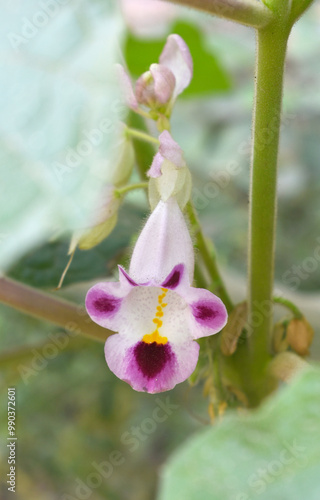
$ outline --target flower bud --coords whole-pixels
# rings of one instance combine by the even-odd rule
[[[138,102],[153,109],[163,108],[171,99],[175,86],[175,78],[171,70],[162,65],[156,64],[152,64],[149,71],[145,72],[138,80],[137,79],[135,93]]]
[[[155,208],[160,200],[165,202],[171,197],[175,197],[182,211],[189,200],[191,195],[192,181],[190,172],[185,162],[182,151],[178,144],[174,141],[168,131],[164,131],[159,137],[160,143],[159,151],[155,156],[148,174],[150,178],[149,185],[149,199],[152,210]]]
[[[312,342],[314,334],[314,330],[308,321],[304,318],[295,318],[290,321],[287,328],[287,339],[288,343],[293,350],[302,356],[307,356],[309,353],[309,348]]]

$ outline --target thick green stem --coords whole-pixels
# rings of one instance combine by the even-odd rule
[[[249,364],[249,388],[252,404],[257,404],[266,395],[268,383],[265,378],[266,368],[269,358],[268,347],[272,324],[272,316],[274,260],[276,209],[277,166],[284,68],[286,49],[289,30],[278,24],[274,23],[269,28],[259,31],[257,35],[256,88],[253,124],[253,152],[251,172],[251,191],[249,245],[249,322],[252,331],[251,342],[251,352],[252,358]]]
[[[88,337],[94,340],[103,341],[113,332],[111,332],[94,323],[87,314],[84,308],[76,304],[56,298],[48,293],[42,292],[13,280],[5,278],[0,278],[0,302],[21,312],[43,320],[48,321],[74,333],[78,333]]]

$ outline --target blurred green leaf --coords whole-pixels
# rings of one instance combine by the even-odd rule
[[[99,10],[99,14],[95,14],[96,2],[80,2],[86,10],[86,15],[77,15],[78,6],[74,7],[67,1],[63,6],[56,2],[48,7],[40,5],[37,0],[21,3],[19,10],[3,5],[4,10],[0,24],[3,35],[0,40],[3,69],[0,78],[0,175],[1,179],[0,192],[0,267],[6,270],[27,251],[51,237],[58,230],[74,229],[87,223],[98,192],[109,175],[111,155],[115,146],[120,109],[118,105],[120,96],[112,69],[117,57],[119,41],[122,37],[122,22],[117,3],[113,0],[105,0]],[[44,20],[40,25],[37,18]]]
[[[162,485],[159,500],[225,500],[282,500],[286,499],[297,500],[304,498],[311,500],[318,500],[320,496],[319,472],[320,468],[320,449],[319,445],[320,427],[320,402],[319,398],[320,388],[320,369],[310,367],[289,386],[279,392],[275,397],[268,400],[262,408],[247,415],[233,414],[217,425],[202,432],[193,438],[177,451],[164,469],[162,477]]]
[[[92,280],[100,276],[105,276],[111,273],[116,264],[117,258],[126,251],[134,234],[141,227],[141,221],[144,216],[144,211],[135,206],[125,204],[120,211],[119,222],[112,234],[100,244],[90,250],[86,251],[77,250],[71,265],[64,281],[64,285],[69,285],[73,283]],[[57,285],[68,260],[67,254],[69,246],[69,242],[63,241],[57,241],[49,243],[37,248],[26,255],[9,270],[8,275],[13,278],[35,287],[42,288],[55,288]]]
[[[229,76],[214,54],[208,51],[205,46],[205,39],[200,30],[196,27],[184,22],[177,22],[171,27],[171,32],[178,34],[184,39],[189,47],[194,63],[194,76],[188,88],[183,92],[182,96],[200,96],[203,94],[215,93],[229,90],[231,85]],[[147,40],[139,38],[128,32],[124,45],[125,57],[129,70],[134,76],[138,76],[149,69],[150,64],[158,61],[162,49],[166,42],[166,38],[154,40]]]

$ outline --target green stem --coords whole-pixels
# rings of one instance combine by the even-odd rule
[[[137,170],[142,181],[146,180],[146,173],[149,169],[151,165],[153,158],[155,154],[155,150],[154,145],[149,142],[142,141],[137,138],[133,137],[133,144],[135,152]],[[131,111],[129,114],[127,123],[130,128],[138,129],[147,134],[147,129],[145,124],[145,120],[140,116]]]
[[[158,145],[160,144],[160,141],[156,138],[146,133],[136,129],[131,128],[127,128],[126,130],[126,134],[129,136],[136,138],[143,141],[152,143]]]
[[[303,318],[303,315],[299,308],[289,300],[282,297],[273,297],[273,302],[276,303],[277,303],[285,307],[290,310],[293,314],[295,318],[299,319]]]
[[[131,110],[135,113],[145,118],[149,119],[153,119],[153,117],[147,112],[146,112],[140,108],[134,110]]]
[[[94,323],[87,314],[84,308],[76,304],[56,298],[48,293],[42,292],[13,280],[6,278],[0,278],[0,302],[23,313],[52,323],[74,333],[78,333],[86,336],[94,340],[104,341],[112,332]]]
[[[220,350],[219,346],[220,342],[220,334],[217,334],[210,337],[206,338],[206,349],[214,379],[215,388],[217,392],[218,397],[218,401],[221,402],[226,400],[226,391],[224,387],[221,374],[220,355]]]
[[[117,189],[115,192],[115,195],[120,197],[121,196],[128,193],[128,192],[139,189],[147,189],[148,187],[148,183],[146,182],[140,182],[142,183],[137,183],[125,186],[125,187]]]
[[[249,245],[249,301],[249,323],[252,328],[250,374],[249,378],[251,403],[255,405],[266,395],[268,383],[265,379],[266,366],[269,360],[268,347],[272,324],[272,308],[276,211],[276,197],[277,167],[284,66],[289,30],[273,22],[272,26],[258,32],[257,38],[256,86],[254,115],[253,122],[253,154],[251,172],[251,191]]]
[[[233,309],[233,305],[229,295],[225,287],[221,276],[218,269],[216,261],[213,254],[210,250],[204,235],[195,210],[193,205],[190,201],[187,206],[187,214],[195,236],[197,246],[212,281],[215,286],[215,291],[224,303],[229,313]]]

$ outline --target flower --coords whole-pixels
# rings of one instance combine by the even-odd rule
[[[118,74],[128,106],[135,111],[138,109],[139,104],[147,106],[152,110],[170,116],[173,105],[177,97],[190,83],[193,73],[193,64],[191,55],[187,45],[179,35],[175,34],[170,34],[159,58],[159,64],[152,64],[149,70],[141,75],[136,83],[135,92],[134,92],[130,78],[121,65],[117,65],[118,70]]]
[[[129,274],[119,265],[119,282],[101,282],[92,287],[88,292],[86,299],[86,307],[89,315],[95,322],[118,333],[109,337],[105,345],[105,355],[108,366],[115,375],[130,384],[135,390],[155,393],[169,390],[189,377],[196,367],[199,351],[199,346],[195,339],[216,333],[222,329],[227,320],[226,310],[221,300],[209,291],[192,287],[194,267],[194,255],[192,243],[184,218],[175,198],[172,197],[165,202],[161,200],[149,218],[136,243],[130,263]]]
[[[182,211],[189,200],[191,195],[192,183],[191,175],[183,156],[183,152],[179,145],[173,140],[169,132],[165,130],[159,136],[160,143],[159,150],[154,157],[152,164],[147,174],[150,178],[149,185],[149,199],[152,210],[154,209],[160,200],[166,201],[174,195]]]

